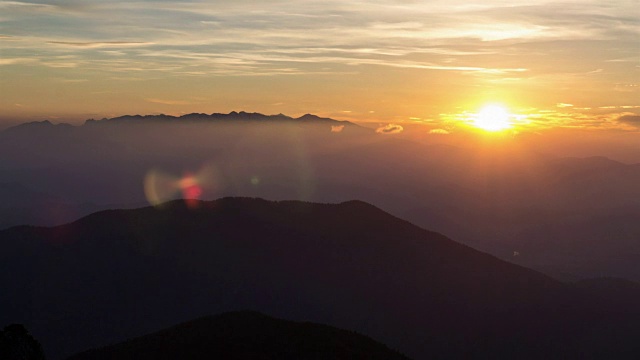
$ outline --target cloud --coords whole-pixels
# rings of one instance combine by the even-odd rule
[[[20,29],[29,29],[23,42],[14,49],[6,49],[5,56],[34,56],[46,59],[63,47],[69,52],[77,52],[80,69],[102,69],[113,72],[143,69],[164,71],[170,76],[267,75],[344,74],[354,67],[381,66],[431,71],[449,71],[483,77],[494,77],[509,73],[526,73],[542,71],[531,54],[555,55],[548,50],[532,49],[533,39],[547,41],[601,38],[612,29],[634,33],[634,24],[627,15],[631,5],[622,4],[618,7],[603,6],[596,1],[581,5],[551,5],[542,0],[513,0],[506,6],[502,0],[490,0],[475,4],[460,0],[433,0],[429,4],[412,1],[384,0],[372,2],[366,6],[337,0],[288,2],[280,0],[266,2],[246,1],[205,2],[201,1],[93,1],[89,2],[42,0],[35,1],[4,1],[9,21],[5,27],[8,35]],[[127,53],[105,53],[109,58],[119,54],[118,62],[106,60],[87,50],[104,48],[108,49],[129,48]],[[612,58],[629,57],[629,50],[607,43]],[[577,51],[583,48],[591,52],[596,44],[585,42],[572,45]],[[607,36],[629,42],[632,37]],[[500,63],[493,54],[504,54]],[[566,54],[564,47],[557,55]],[[40,12],[38,6],[49,9]]]
[[[23,7],[42,8],[54,8],[55,6],[47,4],[38,3],[34,3],[17,1],[2,1],[4,2],[0,2],[0,8],[19,7]]]
[[[187,101],[173,100],[167,100],[151,98],[147,98],[146,101],[153,103],[168,105],[189,105],[193,103]]]
[[[640,115],[624,115],[619,117],[617,121],[620,122],[640,127]]]
[[[62,45],[74,47],[79,48],[92,48],[115,47],[122,47],[141,46],[152,45],[152,42],[138,42],[116,41],[92,42],[59,41],[47,41],[48,44]]]
[[[376,133],[385,134],[395,134],[400,133],[405,129],[401,126],[396,124],[389,124],[385,126],[382,126],[376,129]]]
[[[636,12],[635,0],[619,0],[614,7],[599,0],[575,0],[551,3],[546,0],[489,0],[478,2],[463,0],[384,0],[352,2],[336,0],[145,1],[102,0],[98,1],[17,0],[0,2],[2,57],[0,65],[13,65],[11,71],[35,87],[40,79],[27,76],[38,68],[72,78],[99,77],[136,81],[152,77],[160,81],[180,79],[190,91],[202,91],[200,80],[209,80],[211,91],[227,92],[243,82],[251,89],[262,89],[248,76],[297,77],[300,83],[322,81],[340,91],[353,90],[335,79],[344,75],[349,84],[367,83],[375,96],[382,94],[390,79],[426,79],[419,86],[411,80],[403,91],[411,100],[429,96],[428,92],[443,85],[442,93],[479,91],[502,81],[515,90],[513,96],[521,95],[520,89],[535,88],[558,97],[546,100],[544,104],[559,105],[555,110],[571,113],[583,110],[558,101],[573,101],[579,106],[596,106],[610,97],[611,88],[618,93],[616,100],[633,104],[637,86],[629,77],[636,69],[635,47],[640,31],[636,19],[628,15]],[[375,118],[401,122],[380,107]],[[435,118],[440,111],[434,107],[423,114],[425,118]],[[387,100],[399,103],[392,98],[399,92],[392,89]],[[212,79],[212,77],[242,76],[238,79]],[[76,56],[71,59],[57,58],[62,54]],[[540,99],[532,99],[532,105],[540,106]],[[165,95],[168,99],[184,97],[179,95]],[[609,124],[623,125],[613,118]],[[354,116],[364,110],[353,108]],[[579,88],[593,91],[573,91]]]
[[[5,65],[12,65],[16,64],[33,63],[38,61],[36,59],[28,58],[0,58],[0,66]]]
[[[342,132],[345,126],[343,125],[332,125],[331,128],[331,132],[334,133],[338,133]]]
[[[437,128],[439,129],[433,129],[429,131],[429,134],[446,135],[450,134],[450,132],[444,129]]]
[[[557,102],[556,107],[561,108],[573,107],[574,106],[573,104],[563,103],[558,103]]]
[[[311,73],[310,64],[303,72],[301,63],[317,64],[376,65],[431,70],[490,73],[523,72],[530,66],[497,66],[493,58],[478,62],[477,56],[502,53],[501,48],[487,45],[498,40],[548,39],[573,38],[581,34],[592,35],[583,29],[584,24],[598,24],[598,30],[611,28],[625,12],[599,6],[597,2],[580,7],[553,9],[563,14],[571,12],[573,16],[555,16],[549,20],[549,5],[542,1],[515,1],[506,6],[500,1],[487,1],[480,5],[458,0],[408,4],[392,0],[376,1],[365,8],[338,0],[285,2],[277,0],[263,3],[251,1],[223,2],[177,1],[145,2],[102,1],[98,2],[66,2],[41,0],[38,5],[56,8],[57,13],[45,14],[35,22],[34,17],[21,12],[6,14],[17,19],[6,28],[19,25],[30,29],[33,47],[37,48],[40,42],[82,50],[109,47],[134,47],[155,45],[161,61],[170,58],[184,66],[191,66],[194,62],[223,58],[246,62],[257,61],[253,69],[227,69],[222,63],[208,62],[209,66],[223,71],[191,71],[191,74],[238,74],[273,73],[271,66],[280,62],[295,62],[294,68],[276,73]],[[172,57],[172,50],[190,52],[201,59]],[[28,9],[38,4],[22,1],[11,1],[3,3]],[[445,56],[460,56],[455,64],[447,64]],[[528,48],[508,50],[526,55],[531,53]],[[142,54],[129,54],[132,63]],[[60,26],[59,16],[66,16],[64,26]],[[113,41],[135,39],[139,41]]]
[[[87,80],[89,79],[79,78],[51,78],[51,80],[52,80],[64,83],[81,83],[89,81]]]

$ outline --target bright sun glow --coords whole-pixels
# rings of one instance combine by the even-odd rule
[[[479,111],[474,119],[474,126],[487,131],[498,131],[510,128],[512,125],[510,121],[510,115],[504,107],[497,105],[487,105]]]

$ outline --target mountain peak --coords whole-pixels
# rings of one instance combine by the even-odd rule
[[[21,132],[42,131],[52,129],[61,129],[72,128],[73,126],[69,124],[64,123],[54,124],[49,120],[43,120],[41,121],[36,121],[24,123],[11,127],[5,130],[5,132],[10,133]]]
[[[312,114],[308,113],[304,115],[296,119],[296,120],[308,122],[315,121],[329,122],[327,121],[334,122],[338,122],[342,123],[348,121],[343,121],[335,120],[330,118],[322,117]]]
[[[40,127],[45,127],[56,126],[49,120],[44,120],[40,121],[37,121],[29,122],[17,125],[11,128],[24,128],[31,127],[29,128]]]

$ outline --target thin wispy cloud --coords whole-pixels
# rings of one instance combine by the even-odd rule
[[[161,104],[166,105],[188,105],[193,103],[189,101],[177,100],[167,100],[163,99],[147,98],[146,101],[153,103]]]
[[[445,129],[441,129],[439,128],[437,129],[433,129],[429,131],[429,134],[442,135],[447,135],[451,133]]]
[[[308,77],[309,84],[330,76],[350,75],[355,83],[362,83],[373,76],[380,81],[378,93],[383,93],[383,81],[391,81],[402,71],[407,77],[424,79],[424,88],[447,87],[443,91],[461,93],[501,86],[523,89],[551,88],[570,94],[560,99],[540,99],[538,104],[553,108],[559,103],[574,104],[578,107],[598,107],[581,104],[584,98],[596,99],[598,95],[562,90],[572,85],[584,90],[597,82],[603,94],[617,92],[627,104],[639,90],[633,75],[638,73],[637,40],[640,35],[640,22],[633,15],[638,2],[631,0],[605,2],[590,0],[555,3],[541,0],[515,1],[488,0],[480,3],[458,0],[436,0],[425,2],[386,0],[347,2],[335,0],[261,1],[81,1],[0,1],[0,34],[1,65],[26,74],[37,67],[50,71],[68,71],[55,76],[74,78],[100,77],[136,80],[145,77],[199,81],[215,78],[238,77],[237,83],[244,83],[246,77]],[[150,91],[140,98],[156,99],[164,95]],[[417,98],[421,88],[408,89]]]
[[[438,1],[428,5],[389,1],[371,2],[369,7],[334,1],[319,2],[315,1],[282,2],[235,2],[223,1],[215,4],[200,2],[143,2],[131,3],[115,1],[89,2],[81,6],[59,6],[58,2],[45,2],[40,3],[20,2],[5,2],[5,7],[31,8],[46,7],[81,15],[71,16],[66,24],[59,24],[45,16],[40,24],[29,31],[31,36],[47,38],[46,43],[83,49],[106,47],[147,46],[156,44],[159,50],[186,47],[206,47],[219,53],[231,51],[245,55],[244,61],[256,55],[251,53],[256,47],[288,53],[286,61],[309,62],[348,62],[353,65],[381,65],[422,68],[432,70],[450,70],[469,71],[487,69],[502,71],[502,67],[465,65],[453,66],[439,62],[437,58],[430,59],[429,64],[403,59],[386,59],[385,56],[402,57],[417,53],[430,53],[455,56],[472,56],[481,51],[469,45],[485,42],[509,40],[562,39],[591,38],[621,21],[619,17],[612,17],[611,10],[592,3],[581,9],[576,7],[570,17],[547,17],[549,4],[518,6],[500,6],[501,2],[489,2],[479,6],[471,6],[455,1],[449,3]],[[332,57],[327,55],[336,52],[372,55],[377,57],[364,59],[357,56]],[[464,42],[471,50],[466,52],[450,45]],[[600,20],[586,29],[584,17]],[[87,29],[84,39],[78,39],[79,29]],[[9,27],[16,31],[17,22],[10,22]],[[316,54],[314,58],[303,56],[304,52]],[[424,48],[425,41],[432,41],[431,47]],[[526,69],[523,65],[512,69]],[[271,61],[280,61],[272,56]],[[630,27],[626,31],[637,31]],[[447,43],[451,39],[459,40]]]
[[[376,133],[383,134],[396,134],[400,133],[404,130],[403,126],[395,124],[386,124],[388,125],[381,126],[376,129]]]
[[[51,4],[47,4],[44,2],[41,3],[37,2],[32,2],[10,1],[3,1],[1,2],[0,3],[0,8],[6,8],[4,9],[13,8],[27,7],[32,8],[55,8],[55,6]]]
[[[136,42],[116,41],[94,42],[84,42],[62,41],[48,41],[47,43],[51,44],[82,48],[91,48],[114,47],[131,47],[140,46],[151,45],[154,43],[146,42]]]
[[[36,62],[36,60],[31,58],[0,58],[0,66],[4,65],[25,64],[32,63]]]

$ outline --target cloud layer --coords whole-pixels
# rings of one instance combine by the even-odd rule
[[[552,108],[554,104],[596,107],[601,104],[586,104],[602,94],[615,92],[624,104],[637,97],[637,48],[640,26],[633,0],[606,2],[592,0],[559,2],[489,0],[478,4],[460,0],[419,2],[388,0],[346,2],[334,0],[260,1],[209,1],[5,1],[1,3],[0,30],[1,68],[12,75],[9,80],[14,81],[36,71],[55,73],[58,78],[134,81],[163,78],[166,84],[176,77],[194,82],[223,77],[239,77],[235,84],[254,86],[246,77],[302,76],[311,86],[346,75],[354,82],[366,83],[373,77],[389,82],[401,71],[413,78],[420,77],[425,88],[437,88],[471,98],[479,98],[470,91],[486,93],[515,93],[524,96],[530,90],[561,92],[553,100],[538,94],[533,99]],[[164,105],[194,102],[175,94],[162,94],[146,89],[140,100],[166,98]],[[394,86],[372,82],[376,95],[383,94],[383,86]],[[571,92],[571,87],[595,87],[592,91]],[[453,100],[448,98],[432,100],[453,105]],[[327,113],[334,110],[324,106],[320,111]],[[413,88],[411,96],[417,96],[419,89]],[[10,102],[29,102],[14,98]]]

